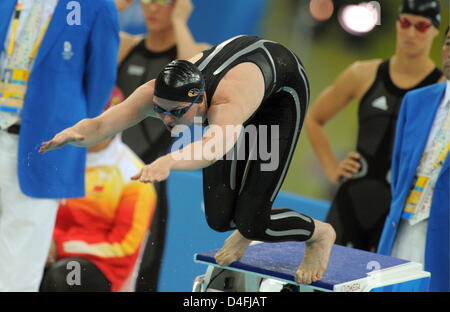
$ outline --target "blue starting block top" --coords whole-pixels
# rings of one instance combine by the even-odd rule
[[[368,276],[376,272],[378,280],[383,276],[384,285],[389,285],[388,280],[405,281],[425,278],[429,282],[430,273],[422,271],[422,265],[395,258],[355,249],[334,245],[332,249],[327,270],[322,280],[311,284],[315,288],[332,291],[365,291],[363,289],[368,287]],[[290,282],[295,285],[295,273],[304,256],[305,242],[284,242],[282,243],[263,243],[250,246],[243,257],[229,266],[231,269]],[[193,261],[216,265],[214,257],[217,250],[196,254]],[[372,288],[380,287],[382,283],[374,284]],[[426,288],[427,284],[421,286]]]

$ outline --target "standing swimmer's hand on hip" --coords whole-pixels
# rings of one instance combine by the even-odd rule
[[[346,178],[350,178],[360,170],[361,166],[359,161],[361,157],[359,153],[355,152],[350,152],[343,161],[341,161],[335,169],[330,179],[333,183],[339,183],[342,179]]]

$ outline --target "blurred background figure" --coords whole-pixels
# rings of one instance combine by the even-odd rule
[[[51,0],[1,0],[0,5],[0,231],[0,291],[37,291],[41,280],[53,230],[59,198],[84,196],[84,175],[86,151],[82,149],[67,148],[45,156],[38,154],[39,142],[48,138],[51,133],[58,131],[77,120],[94,117],[99,114],[108,101],[115,82],[119,26],[117,12],[112,0],[87,1]]]
[[[128,278],[133,285],[135,277],[132,272],[139,263],[140,249],[145,240],[156,205],[156,195],[153,185],[131,181],[130,177],[140,170],[144,164],[121,140],[120,135],[118,135],[88,149],[86,176],[86,197],[64,200],[59,207],[52,243],[47,262],[48,266],[41,285],[41,291],[121,291],[127,286],[129,291],[135,288],[124,284]],[[75,282],[77,272],[73,271],[73,283],[67,282],[71,269],[75,269],[74,261],[80,266],[79,285]],[[119,90],[115,89],[111,101],[112,106],[124,99]]]
[[[140,5],[143,15],[147,33],[143,35],[131,35],[125,32],[120,33],[121,42],[120,46],[117,85],[127,98],[138,86],[150,80],[155,78],[165,65],[175,59],[187,59],[201,51],[208,48],[208,44],[196,42],[188,26],[188,21],[193,9],[192,0],[141,0]],[[156,291],[160,265],[164,247],[168,207],[166,182],[154,184],[158,195],[158,203],[154,221],[144,254],[145,259],[142,263],[136,289],[140,291]],[[139,124],[124,131],[123,140],[147,165],[166,153],[172,141],[171,136],[160,119],[148,118]],[[134,0],[115,0],[119,11],[125,10],[133,4]]]
[[[444,73],[448,82],[438,84],[407,93],[402,104],[398,120],[392,164],[392,203],[390,213],[386,221],[379,248],[380,253],[424,264],[425,270],[432,273],[430,291],[450,291],[450,217],[449,213],[450,201],[450,171],[449,167],[450,159],[448,155],[450,147],[450,33],[447,27],[444,45],[442,51]]]
[[[311,145],[319,159],[329,181],[339,185],[327,218],[336,230],[337,236],[336,244],[351,246],[359,249],[375,251],[389,208],[391,198],[389,180],[389,174],[396,121],[402,99],[407,91],[446,80],[429,56],[434,38],[439,34],[440,20],[440,5],[438,0],[402,0],[396,22],[397,36],[395,53],[387,60],[377,59],[355,62],[349,67],[327,88],[317,97],[307,116],[306,125]],[[354,99],[359,100],[358,121],[358,133],[356,151],[348,153],[344,160],[339,162],[333,152],[332,147],[324,129],[325,125]]]

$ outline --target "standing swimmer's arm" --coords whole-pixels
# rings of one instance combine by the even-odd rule
[[[211,45],[204,43],[200,43],[196,42],[188,25],[188,20],[193,10],[193,5],[191,0],[177,0],[174,5],[171,18],[176,40],[177,50],[177,59],[181,59],[186,60],[190,58],[204,50],[209,49]]]
[[[154,79],[137,88],[125,101],[112,107],[97,117],[84,119],[73,126],[66,129],[57,134],[51,141],[43,142],[39,152],[42,153],[62,147],[67,144],[78,146],[86,147],[98,144],[107,138],[112,136],[134,125],[149,116],[160,118],[153,112],[153,104],[152,100],[154,92]]]
[[[305,122],[306,128],[310,142],[324,169],[326,175],[331,182],[338,183],[341,177],[350,177],[359,170],[359,154],[353,152],[349,153],[346,159],[340,163],[334,154],[324,128],[325,124],[350,103],[353,99],[357,97],[363,85],[367,83],[368,78],[367,71],[368,63],[359,62],[355,62],[338,77],[333,84],[323,91],[316,100],[308,112]]]
[[[118,54],[118,64],[121,64],[122,62],[130,52],[132,48],[133,48],[145,37],[142,35],[132,35],[121,30],[119,33],[120,42]],[[132,5],[135,0],[114,0],[117,10],[119,13],[127,9]]]
[[[143,40],[144,36],[142,35],[132,35],[127,33],[123,31],[120,31],[119,34],[120,42],[118,54],[118,64],[120,65],[125,59],[129,54],[133,48]]]

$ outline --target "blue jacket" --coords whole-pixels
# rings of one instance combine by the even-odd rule
[[[21,190],[28,196],[40,198],[84,197],[84,177],[86,149],[70,146],[41,155],[37,152],[42,142],[50,139],[57,133],[84,118],[97,116],[108,101],[116,78],[119,29],[117,12],[113,0],[59,0],[52,19],[37,56],[30,76],[23,109],[18,156],[18,174]],[[4,46],[11,19],[17,0],[0,0],[0,48]],[[74,25],[67,20],[76,21],[73,14],[77,8],[82,23]],[[80,6],[74,7],[74,3]]]
[[[445,93],[446,83],[440,83],[428,87],[415,90],[406,94],[403,101],[398,119],[391,171],[392,204],[386,221],[378,249],[380,254],[390,255],[392,250],[405,201],[407,197],[429,135],[436,113]],[[425,260],[425,270],[432,273],[430,291],[450,291],[450,277],[449,236],[450,219],[449,212],[450,208],[449,197],[450,190],[449,183],[450,179],[449,168],[450,157],[447,156],[435,186],[430,214],[426,241]]]

